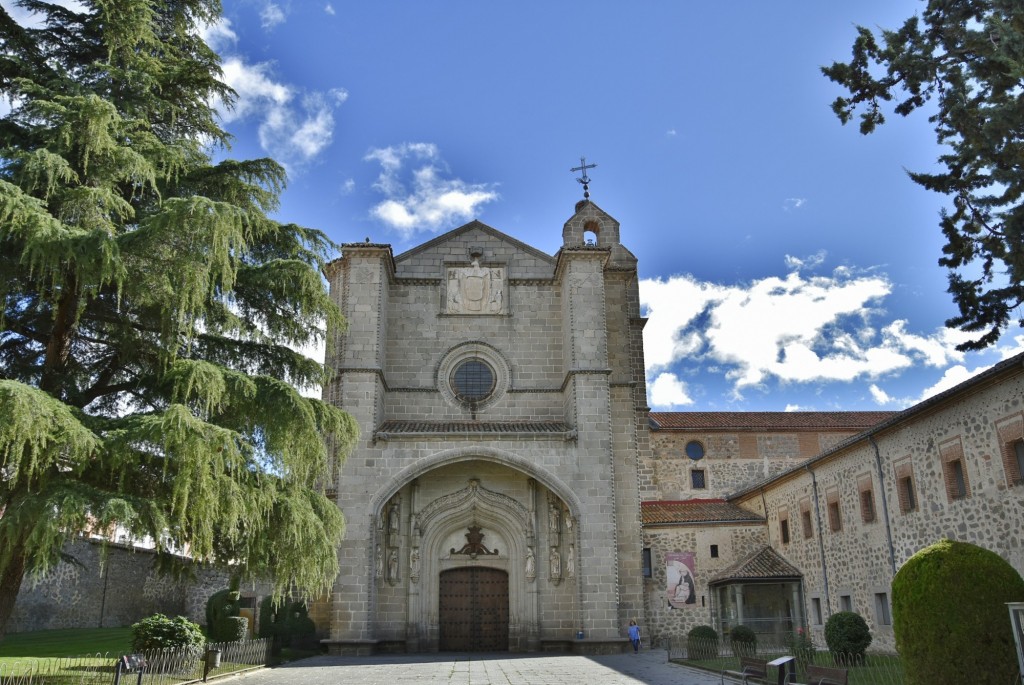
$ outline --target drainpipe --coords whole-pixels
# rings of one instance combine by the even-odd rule
[[[891,566],[893,577],[896,573],[896,567],[890,520],[887,503],[887,499],[884,482],[884,478],[879,447],[873,436],[869,434],[868,438],[874,450],[881,493],[881,499]]]
[[[812,490],[814,498],[814,502],[816,522],[818,533],[819,548],[821,560],[823,583],[827,615],[832,616],[830,601],[830,597],[827,566],[823,543],[823,531],[821,525],[820,507],[815,474],[809,465],[805,467],[812,479]]]

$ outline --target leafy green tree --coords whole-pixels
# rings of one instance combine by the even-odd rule
[[[952,208],[941,212],[940,225],[946,241],[939,263],[949,269],[949,291],[960,312],[945,323],[980,335],[961,345],[959,349],[981,349],[994,343],[1013,322],[1024,325],[1024,200],[1024,96],[1024,4],[1017,0],[929,0],[922,15],[909,18],[897,31],[884,30],[879,35],[859,26],[851,61],[822,68],[824,74],[850,91],[848,97],[838,97],[831,106],[844,125],[859,111],[861,133],[868,134],[885,121],[883,110],[890,102],[895,113],[905,116],[921,108],[934,125],[938,142],[945,147],[938,160],[943,170],[937,173],[909,173],[915,183],[952,198]]]
[[[152,536],[164,568],[173,569],[180,551],[199,561],[232,563],[235,571],[273,578],[279,596],[292,589],[312,595],[326,590],[338,572],[336,548],[345,527],[339,509],[316,489],[356,437],[356,424],[340,410],[295,391],[327,380],[324,367],[294,350],[323,339],[323,323],[343,324],[325,289],[320,270],[335,248],[321,232],[271,220],[286,176],[273,160],[213,162],[212,154],[228,144],[210,103],[234,95],[221,79],[218,57],[198,36],[197,27],[220,16],[217,0],[94,0],[81,12],[33,0],[19,1],[44,20],[38,28],[22,28],[0,7],[0,89],[12,107],[0,119],[0,506],[0,636],[26,573],[44,572],[59,560],[63,541],[83,530],[108,531],[118,525],[133,536]]]

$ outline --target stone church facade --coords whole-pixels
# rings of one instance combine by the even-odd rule
[[[620,243],[619,222],[585,199],[564,225],[562,248],[552,257],[476,220],[396,256],[388,244],[350,243],[326,270],[333,298],[348,319],[348,331],[333,333],[327,362],[335,374],[323,397],[355,416],[362,436],[329,487],[348,523],[339,553],[341,572],[329,597],[311,609],[333,654],[447,650],[608,652],[624,648],[627,621],[637,618],[649,639],[680,638],[695,625],[710,624],[721,632],[740,622],[775,636],[809,625],[820,644],[827,615],[850,607],[870,620],[879,649],[892,649],[888,586],[895,571],[914,551],[946,536],[993,548],[1024,571],[1024,543],[1018,530],[1024,517],[1024,356],[1017,357],[954,389],[904,412],[758,413],[651,413],[646,400],[636,258]]]
[[[339,552],[342,570],[330,599],[330,649],[342,653],[484,649],[618,649],[623,624],[642,614],[641,537],[637,455],[649,451],[636,259],[619,241],[619,223],[591,202],[581,202],[563,229],[563,248],[552,257],[476,221],[395,257],[387,244],[349,243],[327,272],[333,296],[348,319],[348,331],[337,336],[329,364],[336,375],[324,396],[357,418],[363,434],[337,479],[336,498],[347,519],[347,533]]]

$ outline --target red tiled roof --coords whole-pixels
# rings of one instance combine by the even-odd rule
[[[709,580],[710,583],[732,580],[759,580],[789,578],[798,578],[802,576],[801,572],[787,561],[776,551],[770,547],[766,546],[751,555],[726,568]]]
[[[721,499],[695,499],[683,501],[645,501],[641,503],[642,520],[644,525],[696,523],[725,522],[743,522],[760,523],[764,521],[762,517],[738,506]]]
[[[894,416],[899,412],[879,411],[838,411],[834,412],[650,412],[649,417],[652,430],[846,430],[865,430]]]

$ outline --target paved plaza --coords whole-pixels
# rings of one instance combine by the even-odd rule
[[[239,685],[443,685],[721,685],[717,675],[667,662],[664,650],[647,650],[638,655],[587,656],[532,654],[454,654],[384,655],[368,657],[342,657],[324,656],[307,659],[280,667],[255,671],[241,677]]]

